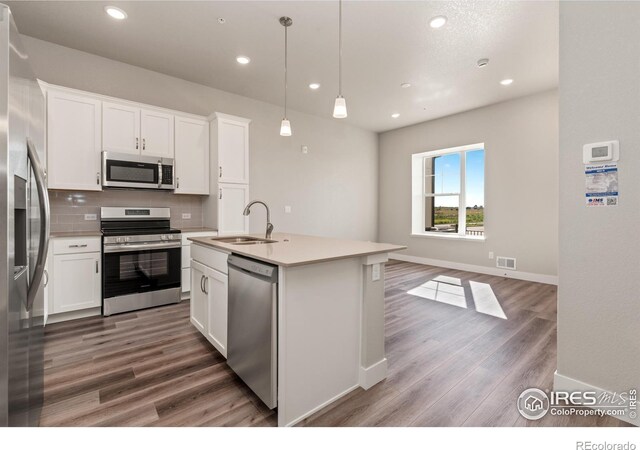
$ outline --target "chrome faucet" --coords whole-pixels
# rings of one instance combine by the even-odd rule
[[[266,230],[265,239],[271,239],[272,232],[274,227],[270,220],[270,213],[269,208],[265,202],[258,200],[254,200],[249,203],[245,208],[243,212],[244,217],[250,215],[250,210],[251,206],[257,203],[261,204],[265,207],[266,211]]]

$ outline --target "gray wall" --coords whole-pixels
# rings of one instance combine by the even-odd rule
[[[610,391],[619,391],[640,387],[640,336],[638,332],[640,321],[640,240],[637,236],[640,222],[640,35],[640,2],[561,2],[560,9],[560,181],[560,232],[558,338],[558,374]],[[585,208],[582,151],[583,144],[618,138],[620,142],[619,178],[620,188],[620,205],[614,208],[591,209]]]
[[[495,267],[495,260],[488,259],[488,252],[493,251],[495,255],[516,257],[518,271],[549,275],[557,275],[558,239],[558,91],[549,91],[380,134],[380,189],[379,240],[408,246],[404,253],[409,255],[466,264]],[[411,237],[411,154],[471,144],[485,142],[485,226],[486,238],[485,242],[424,237]]]
[[[283,112],[282,107],[247,98],[32,38],[24,35],[24,43],[30,56],[30,62],[37,76],[44,81],[55,84],[206,116],[216,111],[252,119],[250,131],[250,179],[251,197],[266,201],[272,208],[272,221],[277,231],[360,239],[375,240],[377,233],[378,144],[376,133],[354,127],[330,117],[332,105],[327,105],[327,118],[289,111],[294,135],[290,138],[279,137],[279,127]],[[251,229],[255,232],[264,231],[264,213],[257,207],[251,214]],[[301,154],[301,144],[309,147],[309,154]],[[292,213],[284,214],[284,205],[292,206]]]

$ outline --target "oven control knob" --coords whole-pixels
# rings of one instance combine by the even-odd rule
[[[117,237],[116,239],[116,243],[120,243],[122,242],[122,238],[121,237]]]
[[[167,236],[165,235],[161,235],[160,238],[162,241],[167,240]]]
[[[125,240],[126,242],[130,242],[131,241],[131,237],[126,237]]]

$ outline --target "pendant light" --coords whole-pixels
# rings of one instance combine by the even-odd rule
[[[287,31],[288,27],[292,25],[292,19],[288,17],[284,16],[279,19],[280,24],[284,27],[285,33],[285,54],[284,77],[284,117],[281,123],[280,135],[287,137],[292,135],[291,125],[287,117],[287,64],[288,42]]]
[[[333,115],[334,118],[346,118],[347,116],[346,100],[342,95],[342,0],[339,0],[339,90],[338,95],[335,101]]]

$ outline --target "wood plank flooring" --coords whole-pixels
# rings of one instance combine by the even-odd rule
[[[529,422],[520,417],[515,407],[517,397],[525,387],[551,388],[556,364],[556,290],[554,286],[394,261],[386,266],[386,349],[389,366],[389,378],[367,391],[358,389],[304,421],[301,425],[316,426],[625,426],[623,422],[610,418],[547,417],[537,422]],[[46,326],[45,357],[45,402],[41,422],[42,426],[275,426],[276,418],[226,365],[223,358],[189,323],[189,301],[180,304],[104,318],[96,317]],[[477,312],[471,288],[490,286],[507,319]],[[437,285],[439,298],[466,306],[455,306],[406,293],[438,277],[452,277]]]

